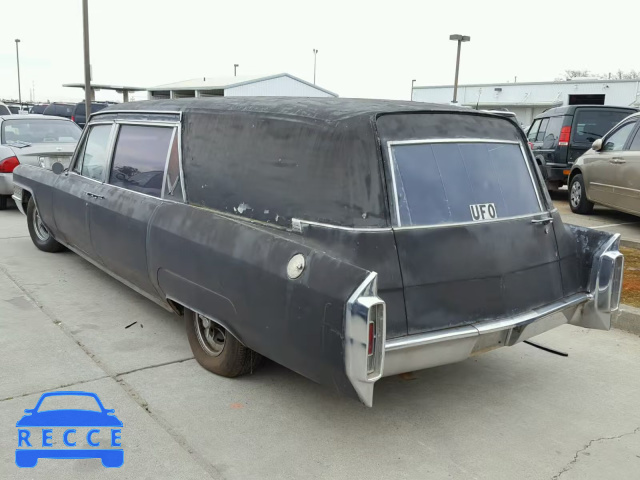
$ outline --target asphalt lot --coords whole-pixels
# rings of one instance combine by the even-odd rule
[[[36,250],[28,236],[25,218],[16,209],[0,212],[0,350],[3,354],[0,375],[0,479],[12,478],[243,479],[343,478],[570,479],[637,479],[640,475],[640,376],[640,337],[617,330],[602,332],[565,326],[540,336],[535,341],[570,353],[567,359],[524,345],[499,350],[452,365],[385,379],[377,383],[373,409],[339,396],[272,362],[251,376],[230,380],[207,373],[192,358],[182,321],[122,285],[72,253],[48,254]],[[27,408],[32,408],[42,392],[59,389],[95,391],[123,422],[122,440],[126,457],[122,469],[104,469],[99,460],[41,460],[34,469],[17,469],[13,459],[18,437],[15,423]],[[605,211],[593,217],[608,229],[611,215],[619,220],[636,218]]]

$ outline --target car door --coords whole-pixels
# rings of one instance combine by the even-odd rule
[[[146,124],[138,122],[130,123],[118,122],[112,163],[109,172],[107,183],[100,185],[97,191],[99,198],[91,205],[90,226],[93,247],[108,270],[148,294],[158,295],[150,279],[147,264],[147,234],[149,223],[157,207],[162,203],[161,196],[165,167],[176,129],[176,122]]]
[[[77,151],[70,170],[58,176],[53,191],[54,219],[62,241],[80,252],[99,262],[92,245],[89,224],[90,206],[98,200],[97,191],[104,180],[108,166],[112,141],[113,123],[94,124],[83,138],[80,146]]]
[[[640,122],[636,122],[635,127],[629,136],[626,144],[621,151],[612,154],[611,160],[614,165],[615,185],[614,192],[618,208],[631,213],[640,214]]]
[[[588,197],[592,201],[616,208],[621,208],[620,204],[622,200],[618,194],[621,191],[619,182],[625,182],[621,177],[621,169],[624,153],[624,149],[637,123],[633,120],[622,124],[608,134],[603,138],[602,147],[599,151],[590,150],[583,156],[583,174]]]

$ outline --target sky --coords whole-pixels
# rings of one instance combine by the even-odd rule
[[[419,85],[452,85],[457,47],[448,35],[457,33],[471,36],[471,42],[463,44],[459,83],[554,80],[566,69],[588,69],[599,74],[640,68],[638,29],[640,2],[631,1],[553,0],[520,1],[514,0],[394,1],[326,0],[321,1],[245,0],[240,2],[205,0],[89,0],[91,62],[94,82],[149,87],[193,78],[233,75],[233,63],[239,64],[238,75],[262,75],[286,72],[312,82],[313,78],[313,48],[317,49],[317,84],[344,97],[409,99],[412,79]],[[19,37],[22,98],[39,101],[82,100],[82,89],[63,88],[61,84],[83,82],[82,16],[81,0],[24,0],[3,2],[0,35],[0,98],[18,98],[15,41]],[[96,100],[121,100],[120,94],[98,91]],[[137,93],[136,99],[146,99],[146,93]]]

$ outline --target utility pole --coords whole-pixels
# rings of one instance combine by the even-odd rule
[[[234,77],[238,75],[236,75],[237,71],[237,67],[239,67],[239,64],[234,64]]]
[[[18,44],[20,43],[20,39],[15,39],[16,47],[17,68],[18,83],[19,97],[19,104],[22,105],[21,98],[21,87],[20,76],[19,55],[19,49]]]
[[[410,100],[413,101],[413,96],[414,84],[416,81],[417,80],[413,79],[411,85],[411,93]]]
[[[92,91],[91,86],[91,71],[90,62],[89,39],[88,5],[88,0],[82,0],[83,28],[84,61],[84,81],[85,97],[86,119],[88,123],[91,112]]]
[[[316,83],[316,60],[318,51],[317,49],[313,49],[314,57],[314,71],[313,80],[314,86]]]
[[[450,40],[458,41],[457,48],[457,55],[455,72],[454,89],[453,99],[452,103],[457,103],[457,92],[458,86],[459,66],[460,62],[461,46],[462,42],[466,42],[470,41],[470,37],[458,34],[453,34],[455,35],[450,35]]]

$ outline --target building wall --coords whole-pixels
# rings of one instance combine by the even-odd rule
[[[547,83],[512,83],[489,85],[480,85],[458,86],[458,104],[485,109],[507,108],[515,113],[522,124],[530,124],[533,118],[547,108],[568,104],[569,95],[580,94],[605,94],[605,104],[620,106],[640,105],[640,81],[613,82],[603,81],[551,82]],[[450,103],[453,97],[453,86],[444,86],[442,87],[415,87],[413,91],[413,100],[432,103]],[[503,90],[497,92],[496,88]]]
[[[252,83],[226,89],[224,95],[227,96],[290,96],[313,97],[331,97],[333,96],[314,87],[297,81],[289,77],[285,76]]]

